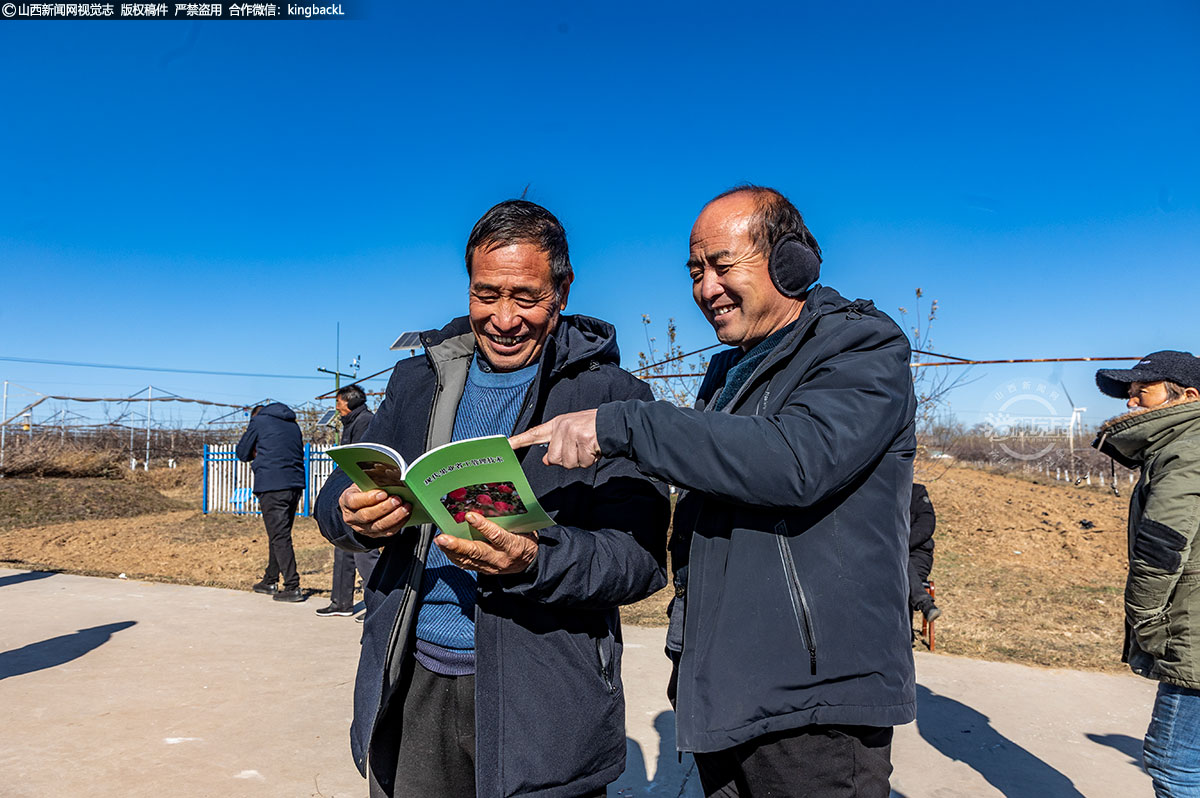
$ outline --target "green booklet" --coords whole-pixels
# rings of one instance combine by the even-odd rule
[[[536,531],[555,523],[540,506],[506,437],[497,435],[463,440],[433,448],[408,465],[393,448],[377,443],[360,443],[330,448],[327,453],[362,491],[382,490],[412,504],[411,524],[433,523],[444,533],[466,539],[483,539],[464,521],[466,512],[477,512],[508,531],[520,533]]]

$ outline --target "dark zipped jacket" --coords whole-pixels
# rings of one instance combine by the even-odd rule
[[[476,785],[479,798],[522,795],[564,798],[596,790],[616,779],[625,767],[624,699],[620,668],[622,646],[617,606],[643,599],[666,585],[665,548],[669,509],[665,486],[642,475],[626,460],[605,460],[585,470],[543,465],[544,446],[524,452],[521,464],[540,503],[558,524],[540,531],[538,555],[528,572],[498,577],[479,574],[476,609]],[[387,793],[395,767],[396,741],[377,729],[384,714],[400,711],[411,671],[417,606],[424,561],[435,530],[427,526],[407,529],[385,545],[366,590],[367,612],[356,684],[351,746],[358,768]],[[409,462],[432,447],[449,442],[475,344],[466,318],[459,318],[441,330],[422,334],[425,356],[399,361],[365,440],[395,447]],[[563,316],[543,349],[539,370],[515,428],[518,432],[563,413],[596,407],[603,402],[652,397],[648,387],[620,368],[614,330],[608,323],[582,316]],[[318,497],[316,514],[322,533],[337,546],[358,552],[379,545],[379,541],[354,534],[342,521],[337,498],[352,482],[336,470]]]
[[[301,430],[296,422],[295,413],[285,404],[275,402],[265,406],[251,419],[245,432],[236,446],[236,455],[240,460],[250,462],[254,478],[253,493],[258,494],[270,491],[305,488],[304,449]]]
[[[915,719],[915,697],[907,571],[915,405],[906,335],[868,300],[849,301],[828,287],[814,286],[796,324],[721,411],[706,410],[740,353],[733,349],[714,356],[693,410],[664,403],[623,402],[601,407],[596,423],[603,455],[630,458],[642,472],[686,489],[677,504],[671,548],[677,595],[667,645],[683,640],[675,671],[677,744],[680,751],[716,752],[772,732],[814,724],[898,725]]]
[[[342,419],[342,431],[339,442],[340,445],[347,445],[365,440],[365,435],[374,416],[365,403],[353,410]]]
[[[927,580],[932,569],[935,544],[933,537],[936,526],[936,515],[926,487],[920,484],[913,484],[910,508],[910,523],[909,556],[922,580]]]
[[[1128,468],[1141,468],[1141,476],[1131,496],[1128,524],[1129,572],[1125,589],[1125,644],[1123,658],[1137,674],[1188,689],[1200,689],[1200,546],[1196,545],[1200,529],[1200,400],[1171,403],[1157,408],[1126,413],[1104,424],[1093,446]]]

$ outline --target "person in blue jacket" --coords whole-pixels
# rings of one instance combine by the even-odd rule
[[[642,599],[666,585],[665,550],[669,505],[664,486],[642,475],[628,461],[614,460],[571,472],[527,455],[521,462],[539,502],[557,523],[528,536],[508,533],[484,517],[470,512],[466,519],[486,540],[469,542],[438,533],[433,526],[409,527],[410,506],[379,491],[363,493],[339,470],[332,474],[318,497],[316,515],[321,532],[336,545],[352,551],[382,549],[366,591],[367,612],[356,684],[350,748],[372,795],[410,798],[599,797],[624,769],[626,747],[618,606]],[[529,201],[513,200],[497,204],[478,221],[467,242],[468,315],[421,336],[425,355],[398,362],[365,440],[389,445],[410,462],[430,448],[464,438],[517,432],[558,414],[618,400],[651,398],[649,387],[621,369],[613,327],[590,317],[563,315],[573,277],[564,229],[551,212]]]
[[[706,205],[692,228],[688,265],[694,299],[722,342],[734,347],[713,357],[694,408],[634,400],[605,403],[596,410],[567,414],[512,439],[513,446],[538,446],[544,462],[588,469],[624,461],[683,490],[677,504],[671,547],[676,596],[670,611],[667,650],[675,665],[669,693],[675,700],[677,748],[693,752],[706,796],[887,797],[892,727],[915,719],[915,689],[908,606],[908,518],[915,449],[913,392],[906,335],[868,300],[849,300],[819,283],[820,249],[796,208],[776,190],[747,185],[719,196]]]
[[[250,462],[254,478],[253,492],[257,496],[268,538],[269,558],[262,580],[252,587],[255,592],[271,595],[276,601],[300,602],[306,599],[300,587],[291,534],[295,515],[304,490],[304,454],[302,434],[293,411],[282,403],[275,402],[253,408],[249,425],[236,446],[236,456],[241,460]],[[282,576],[282,590],[277,584]]]

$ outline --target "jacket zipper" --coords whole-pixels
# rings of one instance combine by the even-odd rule
[[[779,548],[786,576],[789,581],[789,594],[791,599],[793,611],[804,643],[809,653],[811,674],[815,676],[817,672],[816,665],[816,653],[815,640],[811,624],[809,607],[801,584],[799,580],[792,554],[783,535],[777,534],[776,538]]]
[[[596,645],[600,667],[600,675],[610,693],[614,691],[614,682],[611,668],[612,662],[604,650],[603,642],[605,638],[596,638]]]

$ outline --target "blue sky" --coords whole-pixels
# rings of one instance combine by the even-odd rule
[[[387,347],[400,331],[438,326],[466,309],[462,245],[475,219],[491,205],[525,190],[566,223],[577,275],[569,309],[615,322],[627,366],[645,346],[641,315],[649,313],[659,334],[674,316],[686,349],[715,341],[693,303],[684,265],[690,223],[708,196],[746,180],[779,187],[801,209],[825,251],[824,282],[895,314],[918,286],[941,304],[933,342],[940,351],[973,358],[1136,355],[1160,348],[1200,349],[1200,7],[1191,2],[1033,4],[890,3],[755,4],[486,3],[451,5],[364,3],[362,21],[126,23],[0,22],[0,271],[0,356],[313,377],[335,364],[335,323],[341,322],[341,367],[359,353],[364,375],[395,362]],[[72,368],[0,360],[0,377],[44,393],[127,395],[147,386],[218,401],[243,402],[270,396],[296,405],[333,386],[328,379],[264,379]],[[1016,380],[1066,385],[1092,423],[1121,410],[1092,387],[1093,365],[978,367],[950,400],[967,424],[996,409],[995,387]]]

